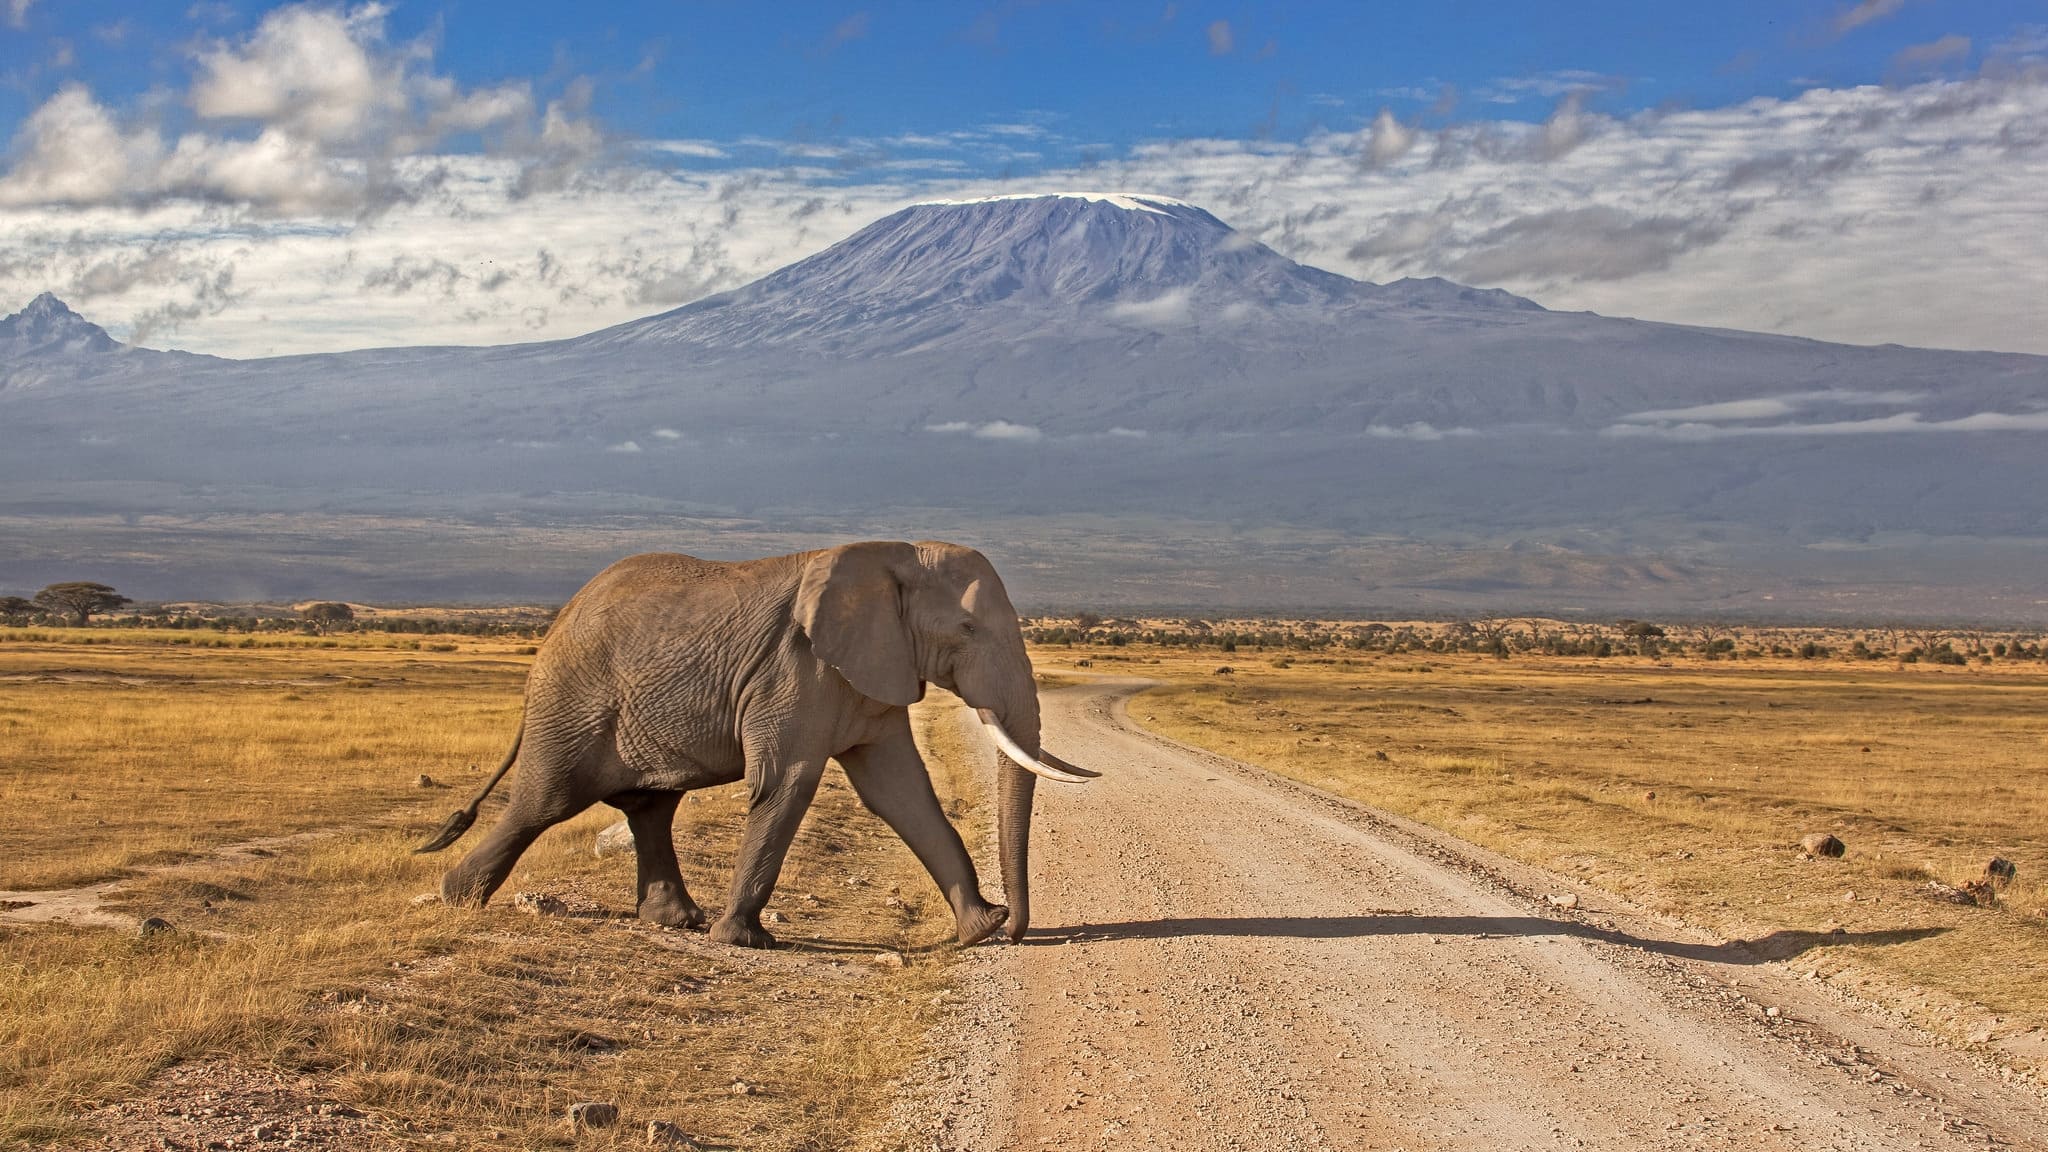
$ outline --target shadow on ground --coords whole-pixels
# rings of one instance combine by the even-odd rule
[[[1674,958],[1724,964],[1745,965],[1788,959],[1818,947],[1892,945],[1928,938],[1949,931],[1943,927],[1857,932],[1776,931],[1754,939],[1712,944],[1647,938],[1577,922],[1532,916],[1430,916],[1401,912],[1329,917],[1185,917],[1031,930],[1027,944],[1085,944],[1109,941],[1195,937],[1242,937],[1330,939],[1410,935],[1457,936],[1477,938],[1562,936],[1632,948]]]

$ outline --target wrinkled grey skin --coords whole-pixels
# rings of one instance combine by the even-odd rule
[[[1015,941],[1029,924],[1026,864],[1034,776],[1005,760],[1000,770],[1000,850],[1010,909],[984,900],[967,850],[941,809],[912,736],[907,710],[929,681],[994,714],[1026,751],[1039,750],[1040,720],[1034,680],[1014,609],[992,565],[975,550],[942,543],[873,542],[754,561],[722,564],[669,553],[623,559],[595,577],[563,608],[530,670],[521,734],[505,764],[519,766],[508,808],[481,843],[443,877],[442,894],[450,904],[482,904],[502,885],[522,852],[547,828],[603,801],[624,810],[637,844],[639,916],[661,925],[699,927],[707,917],[685,889],[671,838],[672,819],[682,792],[745,780],[751,801],[727,907],[711,929],[713,939],[750,948],[775,945],[758,920],[828,760],[838,761],[860,799],[910,846],[949,901],[963,946],[1004,927]],[[482,794],[421,851],[443,848],[473,821]]]

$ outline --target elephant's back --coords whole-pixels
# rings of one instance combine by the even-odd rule
[[[645,553],[621,559],[594,576],[559,612],[536,666],[562,661],[584,670],[617,663],[639,668],[670,663],[680,652],[746,648],[766,640],[786,622],[800,573],[789,557],[737,562],[713,561],[678,553]]]

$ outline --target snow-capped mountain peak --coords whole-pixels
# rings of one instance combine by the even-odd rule
[[[1048,328],[1183,327],[1214,321],[1240,325],[1263,315],[1327,319],[1331,312],[1364,306],[1414,304],[1403,297],[1381,297],[1375,286],[1297,263],[1196,206],[1167,197],[1127,192],[1063,192],[921,202],[880,219],[841,242],[742,288],[586,337],[593,344],[685,343],[703,347],[751,347],[823,339],[842,353],[1016,337]],[[1489,306],[1477,297],[1462,306]]]
[[[936,199],[919,202],[916,206],[953,206],[1047,199],[1073,199],[1102,203],[1125,210],[1170,214],[1165,210],[1177,208],[1186,209],[1196,207],[1184,201],[1153,194],[1114,192],[1067,192],[1006,194],[962,199]]]

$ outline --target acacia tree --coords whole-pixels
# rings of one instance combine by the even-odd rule
[[[111,586],[94,582],[79,581],[58,583],[47,586],[35,595],[34,604],[46,611],[69,616],[75,625],[82,627],[88,624],[92,614],[109,611],[131,603],[130,599],[117,593]]]
[[[348,623],[356,619],[353,610],[348,604],[337,602],[321,602],[312,604],[301,610],[301,616],[311,622],[324,625]]]

